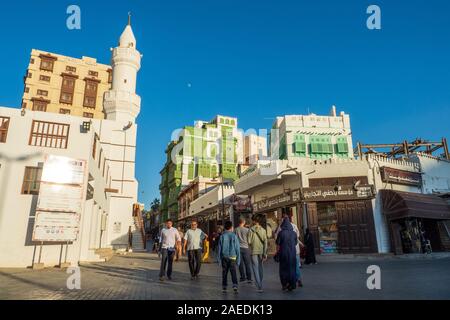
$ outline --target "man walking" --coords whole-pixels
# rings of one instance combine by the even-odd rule
[[[240,265],[240,252],[239,241],[236,235],[233,231],[232,222],[227,220],[224,225],[225,229],[219,238],[217,259],[222,266],[222,290],[225,294],[227,290],[227,281],[229,271],[232,277],[233,289],[235,293],[238,293],[238,282],[237,278],[236,265]]]
[[[191,280],[197,279],[200,271],[202,255],[202,243],[206,240],[207,236],[201,229],[197,228],[197,222],[192,220],[191,224],[191,228],[185,233],[184,238],[184,244],[183,253],[187,252],[190,272],[191,274]]]
[[[248,237],[249,229],[245,227],[245,219],[241,218],[239,221],[239,226],[235,229],[235,233],[239,240],[241,260],[239,265],[240,281],[242,282],[247,280],[248,284],[252,282],[251,271],[251,256],[249,247],[248,242]]]
[[[171,281],[173,259],[176,253],[176,248],[181,242],[181,238],[179,234],[177,229],[173,227],[173,221],[169,218],[166,222],[166,227],[161,230],[160,241],[161,254],[162,256],[160,271],[160,281],[164,281],[164,278],[166,274],[166,265],[167,267],[167,278]]]
[[[263,277],[263,264],[267,259],[267,248],[268,250],[267,242],[268,242],[266,230],[260,225],[259,220],[257,216],[253,216],[252,218],[254,225],[250,229],[248,236],[248,242],[251,253],[252,269],[253,269],[254,279],[258,292],[262,293],[263,291],[262,285]]]

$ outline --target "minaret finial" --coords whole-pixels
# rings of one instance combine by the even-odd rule
[[[128,25],[131,26],[131,12],[128,12]]]

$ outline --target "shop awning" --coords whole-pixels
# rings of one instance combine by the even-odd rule
[[[380,190],[383,209],[384,213],[388,219],[392,220],[410,217],[443,220],[450,219],[450,207],[445,200],[436,195],[430,194],[423,194],[390,190]]]

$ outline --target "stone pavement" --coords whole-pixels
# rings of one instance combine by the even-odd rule
[[[55,269],[34,270],[28,269],[0,269],[0,299],[155,299],[177,299],[181,300],[212,299],[216,300],[257,299],[450,299],[450,256],[430,256],[425,258],[397,259],[372,256],[368,258],[358,257],[351,259],[347,257],[318,257],[319,264],[302,267],[304,287],[292,292],[281,292],[278,277],[278,265],[271,260],[265,265],[265,293],[257,293],[254,285],[244,284],[240,285],[239,294],[221,292],[221,270],[217,263],[203,264],[200,279],[191,281],[186,260],[174,264],[173,280],[160,282],[158,277],[159,267],[159,258],[154,254],[143,252],[120,256],[116,254],[110,262],[89,264],[81,266],[81,290],[69,290],[66,286],[67,279],[70,275],[63,270]],[[381,269],[381,290],[367,290],[366,281],[369,276],[366,272],[368,265],[378,265]]]

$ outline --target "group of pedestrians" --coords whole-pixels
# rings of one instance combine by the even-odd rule
[[[217,260],[222,267],[222,288],[223,292],[227,292],[228,273],[232,274],[231,275],[233,291],[238,293],[237,267],[239,268],[240,280],[242,282],[252,283],[252,276],[258,292],[263,292],[263,262],[267,260],[267,243],[268,239],[265,229],[261,227],[259,222],[256,218],[252,220],[254,225],[250,228],[245,227],[245,219],[240,219],[239,226],[233,231],[232,221],[225,222],[225,230],[221,235],[218,242]]]
[[[191,278],[193,280],[198,278],[200,272],[201,264],[203,242],[207,239],[207,235],[202,230],[198,228],[196,220],[191,223],[191,228],[184,234],[175,228],[173,226],[173,221],[169,218],[166,222],[166,226],[161,230],[160,239],[160,247],[161,261],[159,277],[160,277],[160,281],[164,281],[166,276],[168,280],[172,279],[173,262],[176,255],[178,255],[177,260],[183,254],[187,253]]]
[[[241,282],[254,283],[258,292],[263,292],[263,276],[264,272],[263,263],[267,261],[268,243],[267,231],[261,226],[258,216],[253,216],[252,221],[252,226],[246,226],[246,219],[240,219],[238,227],[234,229],[231,221],[226,221],[220,233],[214,235],[213,248],[216,253],[216,258],[222,269],[222,291],[227,293],[228,281],[228,274],[231,275],[232,288],[234,292],[238,293],[238,269]],[[312,235],[306,229],[305,240],[305,246],[300,240],[300,232],[297,226],[291,221],[290,216],[285,215],[275,233],[277,249],[274,259],[279,263],[279,274],[282,290],[293,291],[297,286],[302,287],[301,270],[301,247],[306,247],[307,253],[305,263],[315,263],[314,246]],[[209,238],[198,226],[196,221],[191,222],[191,228],[184,233],[173,227],[173,222],[169,219],[160,234],[160,253],[161,257],[160,280],[164,281],[166,277],[171,281],[173,261],[175,256],[187,253],[189,268],[192,280],[198,279],[202,261],[202,253],[203,243]],[[178,253],[179,248],[182,248],[182,252]]]

